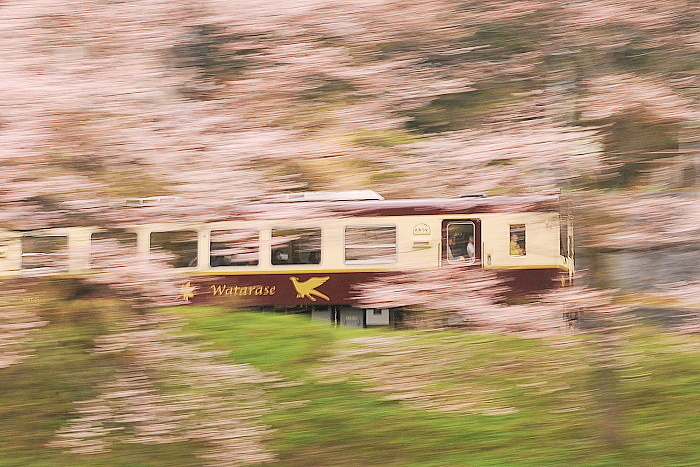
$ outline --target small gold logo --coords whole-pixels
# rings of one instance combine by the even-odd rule
[[[303,282],[299,282],[299,278],[291,276],[289,278],[293,285],[297,293],[297,298],[302,298],[306,297],[313,301],[316,301],[315,296],[325,299],[326,301],[330,301],[329,297],[315,289],[329,280],[330,276],[318,277],[313,277]]]
[[[191,285],[191,281],[186,282],[188,283],[183,284],[180,288],[180,293],[179,297],[183,297],[184,301],[189,303],[189,300],[195,296],[194,292],[196,291],[198,287],[194,286]]]

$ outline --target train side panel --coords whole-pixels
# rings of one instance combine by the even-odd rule
[[[217,283],[226,288],[233,286],[229,296],[239,296],[240,287],[264,287],[252,289],[252,297],[266,297],[269,304],[279,304],[291,295],[276,295],[272,301],[268,289],[274,285],[276,291],[293,287],[291,276],[302,282],[312,277],[333,277],[325,287],[334,287],[341,302],[347,298],[337,283],[342,280],[347,286],[369,279],[374,275],[394,271],[438,268],[443,261],[445,240],[442,224],[445,219],[473,219],[481,228],[479,249],[483,264],[474,266],[495,270],[517,280],[522,286],[522,290],[538,290],[547,286],[563,271],[571,274],[574,260],[560,255],[560,218],[557,212],[520,212],[515,213],[450,214],[375,216],[335,218],[313,221],[299,219],[288,221],[226,221],[204,224],[152,224],[136,226],[132,229],[137,235],[137,247],[140,254],[149,255],[151,232],[186,231],[196,232],[196,265],[181,268],[184,278],[201,276],[202,287],[211,289],[218,277],[240,276],[237,283],[232,280]],[[390,226],[396,229],[396,260],[369,264],[347,264],[345,257],[346,229],[360,226]],[[296,229],[301,228],[321,229],[321,256],[319,264],[299,264],[273,265],[271,255],[273,243],[272,229]],[[256,265],[212,267],[210,263],[210,248],[211,232],[226,229],[255,231],[259,236],[258,261]],[[65,273],[89,273],[91,234],[98,230],[81,227],[38,231],[23,235],[50,235],[67,237],[68,259]],[[8,231],[0,233],[0,272],[4,277],[36,272],[22,270],[22,234]],[[522,236],[523,254],[512,254],[509,248],[513,228]],[[256,283],[256,279],[276,277],[275,284]],[[300,303],[295,294],[287,304],[291,305]],[[300,292],[305,301],[311,304],[315,301]],[[262,293],[267,285],[268,294]]]

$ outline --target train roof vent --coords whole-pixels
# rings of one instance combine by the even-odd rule
[[[466,194],[462,194],[458,197],[463,198],[484,198],[488,196],[484,193],[464,193]]]
[[[152,206],[157,205],[169,200],[177,199],[179,197],[173,196],[153,196],[155,197],[132,198],[128,198],[124,201],[125,206],[134,207],[148,206]]]
[[[347,191],[321,191],[309,192],[291,193],[277,196],[272,198],[271,201],[276,202],[293,202],[316,201],[351,201],[374,200],[383,200],[384,197],[372,190],[349,190]]]

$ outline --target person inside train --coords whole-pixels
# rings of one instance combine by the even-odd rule
[[[272,264],[274,265],[289,264],[289,254],[281,248],[273,250],[272,259]]]
[[[468,247],[461,238],[457,238],[457,236],[450,236],[448,244],[448,260],[464,260],[468,255]]]
[[[469,236],[468,241],[466,248],[467,257],[470,263],[474,263],[475,261],[475,251],[474,236]]]
[[[319,250],[314,250],[309,253],[309,254],[307,262],[309,264],[318,264],[320,263],[321,253]]]
[[[524,255],[524,251],[523,249],[518,242],[519,241],[519,237],[517,233],[512,233],[511,236],[510,245],[509,250],[510,248],[510,255],[515,255],[520,256]]]

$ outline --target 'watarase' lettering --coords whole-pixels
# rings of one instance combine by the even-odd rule
[[[213,296],[258,296],[275,295],[276,291],[276,286],[270,286],[255,285],[247,286],[241,286],[211,285],[211,292]]]

